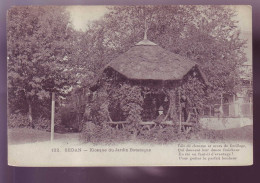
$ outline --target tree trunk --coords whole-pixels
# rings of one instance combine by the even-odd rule
[[[171,121],[176,122],[178,121],[177,116],[176,101],[176,91],[174,90],[169,91],[167,93],[168,98],[169,96],[169,111],[166,113],[170,113],[167,115],[173,120]]]

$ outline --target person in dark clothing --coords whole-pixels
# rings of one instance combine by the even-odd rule
[[[181,101],[181,107],[184,118],[184,120],[185,122],[188,118],[188,106],[189,108],[188,104],[189,105],[187,97],[184,95],[182,95],[181,98],[180,103]]]
[[[158,110],[159,114],[157,118],[156,118],[154,122],[155,122],[156,126],[160,126],[161,128],[161,124],[166,116],[164,115],[164,111],[162,106],[160,106]]]

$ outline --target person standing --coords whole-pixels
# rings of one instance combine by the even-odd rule
[[[186,122],[188,118],[189,112],[189,102],[188,98],[184,95],[182,95],[180,100],[181,104],[181,110],[183,114],[184,120]]]

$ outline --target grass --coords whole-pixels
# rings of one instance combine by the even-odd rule
[[[8,143],[11,144],[17,144],[32,143],[39,142],[50,141],[50,132],[42,131],[33,129],[25,128],[13,128],[8,130]],[[246,126],[241,128],[237,128],[224,130],[207,130],[207,132],[209,132],[213,134],[216,138],[215,140],[226,140],[243,141],[252,142],[253,136],[253,127],[251,124],[250,126]],[[79,141],[79,133],[75,133],[61,134],[55,133],[55,140],[59,140],[63,141],[68,140],[68,141],[75,140]]]
[[[50,132],[49,132],[38,130],[27,128],[10,128],[12,129],[8,129],[8,144],[17,144],[32,143],[39,142],[50,141],[50,136],[51,136]],[[61,134],[55,133],[54,136],[55,140],[69,140],[78,139],[78,133]]]
[[[218,133],[223,136],[223,139],[226,140],[245,141],[252,142],[253,138],[253,127],[252,125],[248,125],[240,128],[236,128],[223,130],[218,130],[214,131],[218,134]]]

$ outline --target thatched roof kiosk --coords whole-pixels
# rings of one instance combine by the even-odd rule
[[[114,72],[122,75],[122,79],[127,79],[131,81],[136,81],[143,84],[153,81],[154,83],[158,82],[163,83],[170,83],[173,81],[181,81],[188,73],[192,71],[196,71],[199,75],[203,82],[207,83],[207,80],[197,64],[189,59],[179,55],[171,52],[146,39],[144,39],[131,48],[126,52],[122,54],[113,60],[103,68],[100,75],[103,73],[109,73]],[[97,77],[94,84],[90,89],[94,90],[98,87],[98,83],[99,77]]]
[[[193,75],[197,75],[200,80],[204,83],[208,83],[204,75],[201,71],[196,63],[188,59],[177,54],[171,52],[167,50],[152,42],[145,38],[127,51],[119,56],[113,60],[103,68],[100,75],[96,80],[94,84],[90,89],[93,91],[97,90],[98,88],[102,86],[101,75],[105,75],[112,78],[119,83],[126,82],[132,85],[138,85],[142,87],[151,88],[169,88],[173,89],[181,85],[186,76],[190,74]],[[152,101],[156,97],[157,103],[155,107],[157,109],[160,107],[165,99],[165,94],[159,95],[155,95],[144,101],[149,108],[152,104],[151,100]],[[158,115],[156,114],[152,117],[147,117],[147,121],[153,119]],[[147,111],[147,113],[151,113],[151,111]]]

